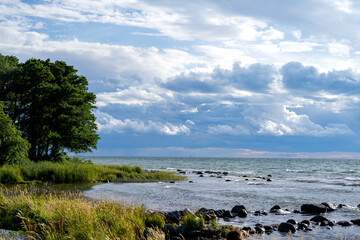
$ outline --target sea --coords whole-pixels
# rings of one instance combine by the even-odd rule
[[[188,209],[195,211],[201,208],[230,210],[236,205],[244,205],[248,211],[268,210],[275,205],[279,205],[283,209],[287,209],[291,211],[300,210],[302,204],[329,202],[337,206],[342,203],[342,207],[333,212],[326,213],[325,217],[335,222],[344,220],[349,221],[360,217],[360,159],[322,159],[268,158],[199,158],[187,157],[183,158],[173,157],[84,157],[98,164],[109,164],[138,166],[147,170],[162,170],[178,172],[185,172],[186,180],[173,183],[167,182],[133,183],[106,183],[93,186],[88,190],[84,192],[85,196],[96,199],[109,200],[138,205],[144,205],[151,210],[170,211]],[[339,226],[329,227],[312,226],[313,231],[305,232],[298,231],[291,237],[277,231],[270,235],[263,235],[256,239],[360,239],[360,226],[343,227]],[[228,224],[240,227],[248,226],[253,227],[259,223],[264,225],[279,224],[293,218],[298,222],[311,219],[310,215],[292,213],[287,215],[280,215],[270,214],[266,216],[257,216],[250,214],[245,218],[232,218],[229,223],[220,219],[219,224]],[[201,178],[199,172],[203,173]]]

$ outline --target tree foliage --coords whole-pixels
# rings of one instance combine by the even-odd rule
[[[17,59],[13,57],[5,57],[8,63],[0,65],[3,70],[0,70],[0,92],[1,100],[5,102],[5,111],[31,145],[29,152],[30,159],[36,161],[42,160],[57,159],[67,151],[76,153],[87,152],[96,147],[97,142],[99,138],[96,133],[97,127],[95,121],[95,117],[92,112],[95,107],[95,95],[88,92],[88,83],[85,77],[77,75],[77,70],[62,61],[50,62],[50,60],[29,59],[24,63],[18,63]]]
[[[30,147],[28,143],[21,135],[21,131],[17,130],[15,126],[12,122],[10,118],[4,113],[3,108],[3,104],[4,103],[0,102],[0,166],[6,163],[10,164],[15,163],[19,163],[28,160],[28,151]]]

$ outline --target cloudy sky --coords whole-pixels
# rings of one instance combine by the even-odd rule
[[[94,113],[97,117],[100,139],[95,155],[170,156],[286,157],[335,157],[360,158],[360,1],[344,0],[184,0],[0,0],[0,52],[5,55],[16,55],[22,62],[32,57],[43,59],[62,60],[73,66],[89,80],[89,89],[97,95],[97,109]]]

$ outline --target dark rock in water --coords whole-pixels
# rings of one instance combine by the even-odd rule
[[[233,207],[231,211],[233,213],[237,214],[239,211],[244,209],[245,210],[246,210],[245,206],[241,205],[237,205]]]
[[[300,223],[307,225],[308,226],[310,226],[310,221],[308,220],[304,220]]]
[[[178,226],[176,229],[177,235],[181,234],[182,235],[184,236],[186,231],[186,226],[182,225]]]
[[[296,231],[296,230],[295,226],[289,223],[282,222],[278,227],[278,231],[283,232],[288,232],[295,233]]]
[[[230,172],[224,172],[221,174],[226,175],[230,174],[228,173]]]
[[[335,224],[345,227],[348,227],[353,225],[353,223],[349,221],[339,221]]]
[[[356,225],[360,226],[360,218],[352,220],[351,221],[352,223]]]
[[[249,232],[250,233],[254,231],[254,229],[250,227],[245,226],[244,228],[243,226],[242,230],[246,231],[244,232]]]
[[[327,221],[322,221],[321,223],[320,221],[320,226],[328,226],[329,224],[329,222]]]
[[[204,175],[199,175],[199,177],[204,177]]]
[[[314,216],[314,217],[310,219],[310,221],[318,223],[321,222],[326,221],[330,221],[328,219],[323,216],[319,215],[318,216]]]
[[[298,214],[302,212],[300,211],[296,209],[296,210],[293,211],[293,213]]]
[[[278,205],[273,206],[270,210],[270,213],[274,213],[278,211],[278,210],[282,208]]]
[[[227,182],[228,182],[232,181],[229,179],[224,180]]]
[[[272,181],[269,177],[267,180],[267,182],[271,182]]]
[[[245,181],[248,181],[248,179],[245,179]]]
[[[179,172],[183,171],[181,169],[177,169],[178,173]]]
[[[301,207],[301,211],[305,213],[316,214],[323,213],[327,212],[327,207],[322,204],[303,204]]]
[[[164,233],[165,231],[166,236],[175,236],[177,235],[177,231],[176,231],[175,227],[170,224],[165,224],[164,229]]]
[[[268,212],[264,210],[260,210],[262,211],[258,210],[254,212],[254,215],[257,216],[267,216],[268,214]]]
[[[169,212],[165,214],[165,216],[166,220],[172,223],[174,223],[179,224],[180,216],[180,215],[179,211],[171,211],[173,212]]]
[[[294,225],[297,225],[297,221],[293,219],[290,219],[286,222],[289,223],[290,223]]]
[[[328,221],[328,226],[332,227],[336,225],[335,224],[333,221]]]
[[[224,215],[225,210],[218,210],[214,211],[215,215],[219,218],[223,218],[223,213]]]
[[[255,227],[254,230],[256,234],[261,234],[265,233],[265,228],[261,227],[257,226],[259,227]]]
[[[231,213],[233,212],[228,211],[227,209],[225,212],[224,210],[223,217],[226,218],[232,218],[235,216]]]
[[[200,171],[197,171],[196,174],[201,175],[204,173]]]
[[[306,230],[308,227],[309,226],[303,223],[299,223],[298,225],[298,229],[301,230]]]
[[[267,177],[272,177],[272,175],[270,174],[268,174]]]
[[[182,174],[186,174],[186,172],[185,171],[181,171],[178,173]]]
[[[202,208],[198,210],[195,214],[195,215],[200,216],[202,216],[203,217],[205,221],[210,221],[208,220],[216,219],[217,217],[214,210],[212,209],[210,209]]]
[[[213,175],[213,174],[208,177],[216,177],[216,175]]]
[[[245,178],[248,176],[246,175],[241,176]]]
[[[351,206],[344,204],[339,204],[337,208],[351,208]]]
[[[246,218],[248,214],[246,209],[241,209],[237,214],[238,217],[242,218]]]
[[[231,230],[231,231],[227,233],[226,239],[229,240],[239,240],[243,239],[243,233],[237,228],[238,229]]]
[[[360,208],[360,204],[356,206],[358,207],[359,208]]]
[[[193,181],[189,181],[189,183],[193,183]]]
[[[322,202],[324,203],[320,203],[325,206],[328,212],[334,211],[338,208],[336,206],[328,202]]]
[[[175,181],[170,181],[170,183],[175,183]]]
[[[210,174],[214,173],[213,172],[208,170],[206,171],[205,172],[205,173]]]
[[[262,227],[264,228],[266,233],[270,233],[274,231],[273,227],[265,225],[265,226]]]
[[[222,176],[217,176],[217,178],[222,178]]]

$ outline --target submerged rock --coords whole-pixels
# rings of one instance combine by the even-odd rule
[[[328,202],[322,202],[324,203],[320,203],[325,206],[328,212],[334,211],[337,210],[337,207],[334,205]]]
[[[327,207],[322,204],[303,204],[301,207],[301,211],[305,213],[316,214],[322,213],[326,213],[327,211]]]
[[[352,223],[356,225],[360,226],[360,218],[352,220],[351,221]]]
[[[348,227],[353,225],[353,223],[349,221],[339,221],[335,224],[345,227]]]
[[[330,221],[328,219],[323,216],[319,215],[318,216],[314,216],[314,217],[310,219],[310,221],[318,223],[321,222],[326,221]]]
[[[296,229],[294,225],[290,223],[288,223],[282,222],[278,227],[278,231],[283,232],[288,232],[295,233],[296,231]]]

